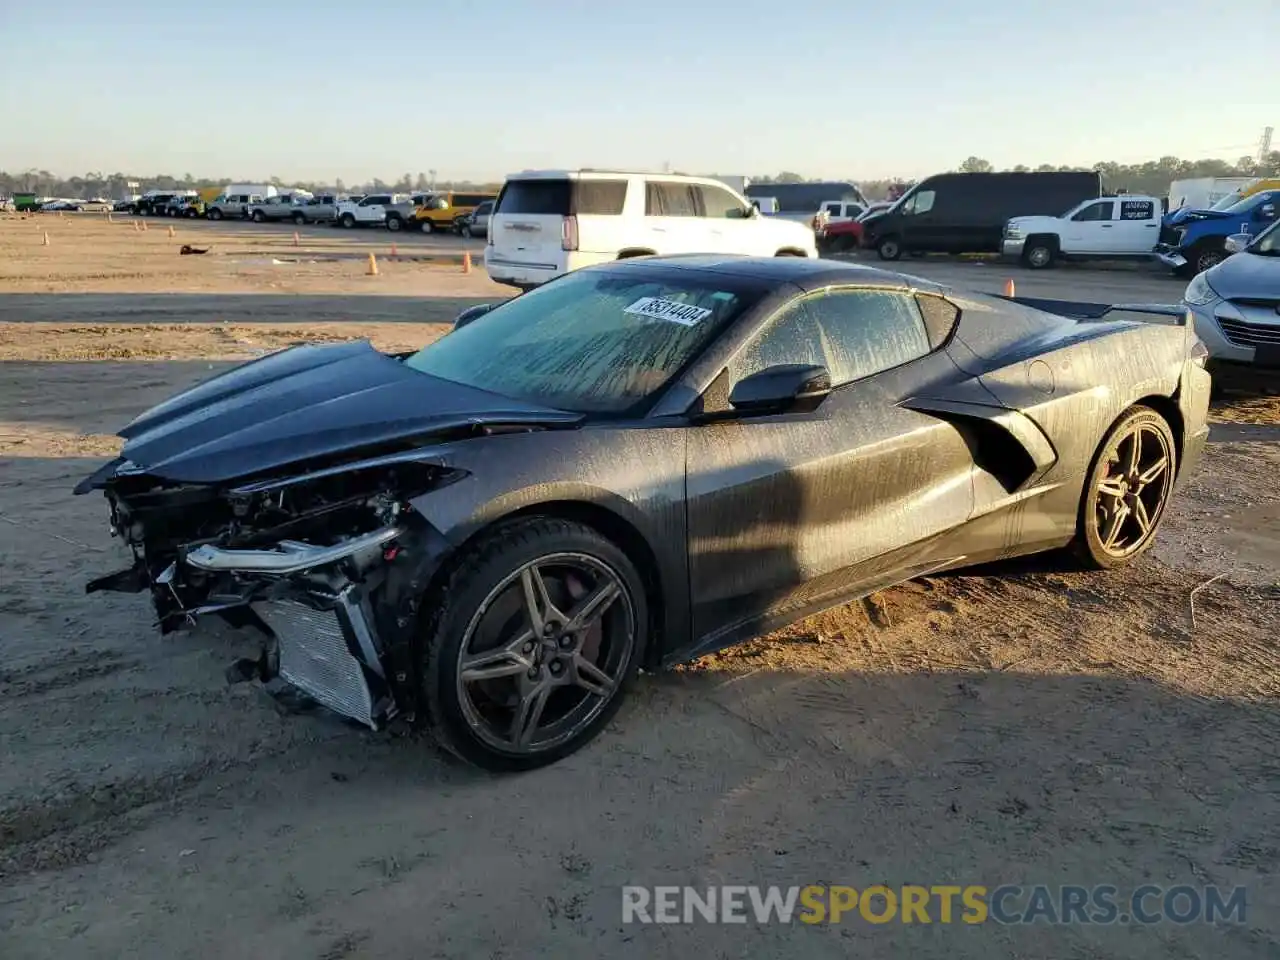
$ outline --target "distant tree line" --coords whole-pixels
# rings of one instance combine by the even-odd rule
[[[1124,190],[1136,194],[1164,195],[1172,181],[1187,178],[1280,176],[1280,151],[1273,151],[1262,160],[1245,156],[1233,163],[1221,159],[1185,160],[1169,156],[1139,164],[1100,162],[1091,167],[1043,164],[1036,171],[1062,171],[1094,169],[1102,174],[1104,188],[1110,191]],[[259,183],[258,178],[198,178],[188,174],[177,176],[92,172],[64,179],[46,170],[29,169],[21,172],[0,172],[0,197],[25,192],[54,197],[87,198],[98,196],[116,198],[153,189],[205,189],[236,182]],[[497,192],[499,182],[443,181],[434,184],[424,172],[406,173],[392,182],[376,178],[366,183],[346,185],[340,178],[330,182],[308,181],[287,182],[276,176],[265,180],[279,187],[301,188],[313,192],[416,192],[434,188]],[[901,179],[861,180],[852,178],[870,199],[882,199],[902,189],[908,182]],[[753,182],[798,183],[813,179],[789,170],[777,174],[750,177]],[[991,172],[995,167],[982,157],[970,156],[955,169],[964,172]],[[1018,164],[1010,170],[1024,172],[1033,168]],[[137,188],[127,186],[136,181]]]
[[[1125,190],[1130,193],[1164,196],[1174,180],[1204,177],[1245,177],[1280,176],[1280,151],[1272,151],[1260,162],[1256,157],[1244,156],[1234,163],[1219,159],[1185,160],[1170,156],[1138,164],[1103,162],[1089,166],[1080,166],[1044,164],[1034,168],[1022,164],[1008,169],[1014,172],[1040,172],[1086,170],[1097,170],[1102,176],[1104,189],[1111,191]],[[907,181],[899,179],[877,180],[859,180],[852,178],[870,200],[882,199],[906,185]],[[773,176],[752,176],[752,182],[803,183],[810,179],[791,171],[783,171]],[[984,158],[970,156],[955,169],[960,172],[993,172],[996,168]]]
[[[286,181],[279,177],[211,178],[194,176],[188,173],[180,177],[166,174],[152,175],[95,172],[64,178],[46,170],[32,168],[19,172],[0,171],[0,197],[28,191],[43,196],[87,199],[100,196],[114,199],[151,190],[197,190],[224,186],[230,183],[270,183],[280,188],[303,189],[314,193],[328,191],[357,193],[378,192],[411,192],[432,190],[432,182],[425,173],[405,174],[395,181],[386,181],[376,178],[367,183],[346,185],[340,178],[331,182],[309,181]],[[434,188],[496,192],[501,184],[464,181],[438,181]]]

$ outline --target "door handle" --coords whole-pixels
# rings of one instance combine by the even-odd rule
[[[1144,225],[1148,229],[1156,229],[1158,225],[1153,223],[1152,223]]]
[[[1105,229],[1111,229],[1113,225],[1109,223],[1105,223],[1100,226]]]

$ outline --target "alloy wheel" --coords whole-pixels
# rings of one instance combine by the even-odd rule
[[[498,583],[473,615],[461,642],[456,674],[459,700],[465,720],[480,739],[501,752],[527,755],[548,751],[569,740],[593,722],[619,691],[636,641],[635,607],[622,576],[602,560],[582,553],[548,554],[521,566]]]
[[[1152,537],[1164,510],[1172,487],[1174,457],[1167,436],[1150,422],[1137,421],[1113,439],[1106,455],[1106,467],[1099,477],[1095,490],[1094,516],[1101,548],[1109,557],[1118,560],[1126,558],[1141,549]]]

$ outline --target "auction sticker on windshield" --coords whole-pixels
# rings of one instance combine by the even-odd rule
[[[642,297],[627,307],[622,312],[676,323],[687,326],[693,326],[713,312],[709,309],[655,297]]]

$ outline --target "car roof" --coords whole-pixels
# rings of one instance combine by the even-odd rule
[[[931,281],[910,275],[841,261],[796,257],[760,257],[718,254],[683,254],[625,259],[589,269],[622,273],[636,271],[696,272],[705,276],[731,277],[766,289],[790,283],[806,291],[841,284],[901,287],[941,293],[944,287]]]

